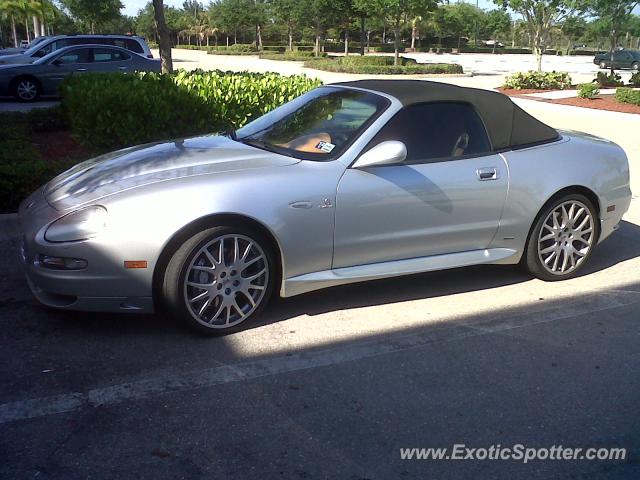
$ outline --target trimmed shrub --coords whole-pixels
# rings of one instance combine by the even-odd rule
[[[320,81],[310,79],[303,75],[283,76],[273,73],[239,73],[216,71],[195,71],[187,72],[182,70],[170,75],[153,73],[123,74],[90,74],[69,77],[61,86],[62,104],[73,132],[80,141],[97,149],[104,150],[159,140],[219,131],[232,127],[238,128],[253,119],[319,85]]]
[[[571,87],[571,78],[567,72],[542,72],[531,71],[527,72],[517,72],[505,78],[505,82],[503,88],[520,90],[523,89],[535,89],[546,90],[565,89]]]
[[[624,83],[621,79],[621,75],[614,73],[614,74],[602,72],[598,72],[594,82],[598,84],[601,88],[604,87],[619,87],[624,85]]]
[[[640,90],[634,90],[631,88],[626,87],[622,87],[616,89],[615,97],[618,102],[631,104],[640,106]]]
[[[633,73],[630,79],[629,84],[635,87],[640,87],[640,72],[636,72],[634,73]]]
[[[306,61],[315,58],[312,51],[295,51],[290,52],[289,51],[282,53],[266,53],[260,54],[260,58],[263,59],[285,61]],[[326,57],[326,53],[322,53],[320,57]]]
[[[395,52],[395,48],[393,44],[384,44],[386,45],[382,45],[373,47],[373,51],[377,53],[393,53]],[[398,50],[401,53],[405,52],[405,47],[401,45]]]
[[[400,65],[393,66],[393,57],[389,56],[349,56],[347,57],[336,57],[324,59],[315,59],[305,62],[305,67],[334,72],[361,74],[459,74],[463,73],[462,66],[455,64],[418,64],[415,60],[402,57],[400,59]]]
[[[600,90],[598,85],[594,83],[584,83],[578,85],[578,97],[588,99],[593,99],[598,94]]]
[[[496,54],[531,54],[531,50],[526,48],[517,48],[506,47],[502,48],[496,48],[495,51]],[[494,53],[492,47],[477,47],[465,46],[460,48],[459,53]]]
[[[27,113],[10,112],[0,115],[0,170],[0,213],[4,213],[16,211],[20,201],[49,179],[69,167],[75,162],[60,162],[56,163],[48,162],[42,159],[32,140],[34,131],[48,131],[58,129],[60,116],[60,109],[38,109]],[[53,122],[42,121],[51,115]]]

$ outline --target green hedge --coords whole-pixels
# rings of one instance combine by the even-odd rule
[[[394,58],[390,56],[348,56],[346,57],[336,57],[324,59],[313,59],[305,62],[305,67],[334,72],[361,74],[459,74],[463,73],[462,66],[455,64],[418,64],[415,60],[402,57],[400,59],[401,64],[396,66],[393,65]]]
[[[306,61],[310,59],[315,58],[313,51],[295,51],[290,52],[278,53],[264,53],[260,54],[260,58],[263,59],[285,61]],[[326,53],[324,53],[320,56],[326,57]]]
[[[636,72],[632,74],[632,75],[629,82],[630,85],[636,87],[640,87],[640,72]]]
[[[97,149],[104,150],[158,140],[224,130],[231,126],[238,128],[251,120],[317,86],[321,83],[301,75],[287,77],[272,73],[239,73],[216,71],[179,71],[171,75],[151,73],[127,74],[90,74],[69,77],[61,86],[62,104],[73,132],[79,140]]]
[[[620,75],[616,73],[611,74],[610,72],[598,72],[595,79],[593,81],[601,87],[608,88],[620,87],[624,85]]]
[[[561,90],[571,87],[571,78],[567,72],[542,72],[530,71],[528,72],[517,72],[505,78],[504,88],[521,90],[522,89],[535,89],[548,90],[557,89]]]
[[[596,97],[600,92],[599,87],[596,83],[584,83],[578,85],[578,97],[588,99],[592,99]]]
[[[496,54],[531,54],[531,50],[526,48],[518,48],[505,47],[501,48],[496,48],[495,51]],[[459,51],[461,53],[492,53],[494,52],[492,47],[475,47],[468,46],[464,47],[461,47]]]
[[[640,90],[635,90],[631,88],[626,87],[622,87],[616,89],[615,97],[618,102],[631,104],[640,106]]]
[[[70,167],[74,161],[48,162],[41,158],[40,154],[33,141],[34,132],[53,131],[64,127],[64,118],[59,108],[52,109],[38,109],[28,113],[11,112],[0,114],[0,213],[16,212],[19,203],[38,187],[54,176]]]

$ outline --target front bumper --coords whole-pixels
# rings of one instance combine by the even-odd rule
[[[44,231],[50,223],[60,217],[61,213],[52,208],[43,198],[42,189],[39,189],[20,205],[19,216],[22,235],[20,254],[30,288],[37,300],[43,304],[54,308],[87,311],[152,313],[154,309],[148,272],[139,272],[124,269],[123,262],[106,246],[97,241],[66,242],[56,244],[44,241]],[[88,261],[88,268],[81,270],[56,270],[43,266],[39,261],[40,254],[61,257],[81,258]]]

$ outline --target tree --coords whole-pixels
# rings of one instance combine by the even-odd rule
[[[104,24],[119,17],[123,6],[120,0],[60,0],[61,4],[68,9],[72,16],[82,23],[87,24],[92,35]]]
[[[10,18],[11,24],[12,33],[14,45],[17,48],[19,44],[18,41],[15,18],[21,14],[21,9],[19,3],[15,0],[3,0],[0,4],[0,12]]]
[[[614,70],[613,53],[619,37],[623,32],[623,27],[631,15],[634,8],[640,4],[640,0],[577,0],[577,5],[585,11],[600,19],[608,22],[610,27],[610,36],[611,44],[610,48],[611,64],[611,74],[614,75]]]
[[[485,14],[483,11],[476,7],[466,3],[458,3],[454,4],[445,4],[437,9],[442,10],[441,21],[447,23],[447,28],[445,29],[458,38],[458,48],[461,48],[461,39],[464,35],[468,38],[474,35]]]
[[[494,0],[494,3],[505,8],[510,8],[524,17],[529,33],[531,41],[531,46],[536,56],[537,71],[542,71],[542,57],[548,45],[552,29],[557,25],[562,23],[564,19],[574,13],[575,10],[571,8],[571,0]]]
[[[573,43],[584,35],[587,29],[587,23],[585,19],[581,17],[577,16],[573,16],[566,18],[561,27],[562,33],[566,36],[567,40],[566,54],[569,55],[571,51]]]
[[[499,39],[506,37],[509,33],[511,28],[511,17],[505,10],[499,9],[488,11],[484,16],[482,24],[482,31],[489,35],[493,41],[493,52],[494,54]]]
[[[293,33],[301,18],[304,14],[302,9],[300,9],[301,2],[295,0],[272,0],[271,5],[271,9],[276,20],[285,24],[287,28],[288,45],[287,48],[289,51],[293,51]]]
[[[413,18],[417,16],[424,16],[428,12],[434,9],[438,0],[374,0],[369,4],[387,18],[393,27],[394,37],[394,65],[398,65],[399,61],[400,35],[401,26],[406,19]]]
[[[165,18],[163,0],[153,0],[153,5],[155,22],[158,39],[161,61],[161,68],[163,73],[171,73],[173,69],[171,46],[171,40]]]

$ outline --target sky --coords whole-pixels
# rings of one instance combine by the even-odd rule
[[[139,10],[145,6],[148,0],[121,0],[124,6],[123,13],[130,16],[135,16]],[[496,5],[490,0],[478,0],[480,8],[487,9],[491,9],[496,8]],[[177,7],[181,7],[183,2],[182,0],[164,0],[165,5],[168,5]],[[208,4],[210,2],[207,0],[202,3]],[[469,1],[466,3],[475,3],[475,1]]]

